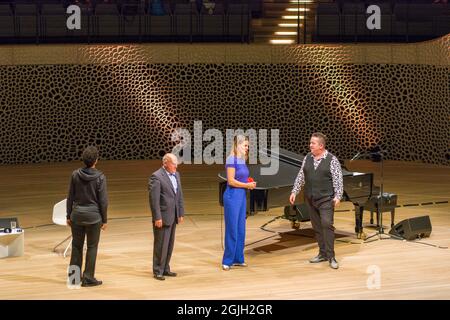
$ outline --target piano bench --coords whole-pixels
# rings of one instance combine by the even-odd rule
[[[379,201],[379,195],[375,195],[371,197],[364,208],[364,210],[369,210],[371,215],[370,216],[370,223],[373,224],[373,216],[374,210],[377,214],[377,227],[379,227],[380,214],[387,212],[391,212],[391,227],[393,227],[395,223],[395,209],[397,206],[397,195],[392,193],[383,193],[381,201]]]

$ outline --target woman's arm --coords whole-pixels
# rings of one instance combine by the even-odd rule
[[[240,182],[235,179],[235,168],[233,167],[228,167],[227,170],[227,179],[228,185],[234,187],[238,188],[253,189],[256,187],[256,183],[254,182],[246,183]]]

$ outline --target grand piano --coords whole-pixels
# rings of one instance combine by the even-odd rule
[[[284,218],[288,219],[293,222],[293,227],[298,227],[300,222],[309,221],[309,214],[304,203],[303,190],[297,197],[294,205],[289,204],[289,196],[293,187],[293,184],[301,166],[304,156],[280,148],[277,153],[267,149],[259,151],[264,155],[279,160],[279,169],[277,174],[273,175],[260,175],[261,167],[268,167],[271,165],[249,165],[250,176],[257,182],[257,187],[248,193],[247,212],[249,215],[253,215],[260,211],[267,211],[272,208],[284,207]],[[364,207],[368,201],[372,197],[373,181],[373,173],[367,173],[351,172],[342,167],[344,188],[344,193],[342,201],[349,201],[353,203],[355,207],[355,231],[358,238],[361,238],[363,231],[362,223]],[[226,188],[226,172],[219,173],[219,203],[223,207],[223,194]]]

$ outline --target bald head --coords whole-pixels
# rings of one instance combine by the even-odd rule
[[[165,154],[162,161],[163,161],[163,167],[170,173],[175,173],[177,169],[178,161],[177,157],[173,154],[172,153],[169,153]]]

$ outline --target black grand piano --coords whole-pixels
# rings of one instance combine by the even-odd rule
[[[249,165],[250,176],[257,182],[257,187],[248,193],[247,209],[248,215],[253,215],[259,211],[267,211],[272,208],[280,207],[284,207],[284,217],[292,221],[294,227],[299,226],[298,222],[309,221],[309,214],[304,203],[303,191],[297,196],[295,205],[292,206],[289,202],[289,196],[293,187],[294,182],[302,163],[304,156],[280,148],[278,153],[265,149],[260,151],[263,155],[278,159],[279,161],[279,169],[277,175],[260,175],[261,167],[268,167],[271,165]],[[368,201],[372,197],[373,181],[373,173],[365,173],[351,172],[342,167],[343,174],[344,192],[342,201],[349,201],[353,203],[355,207],[355,231],[358,238],[361,238],[363,230],[362,223],[364,207]],[[226,171],[219,173],[219,201],[221,206],[223,206],[223,196],[226,186]]]

